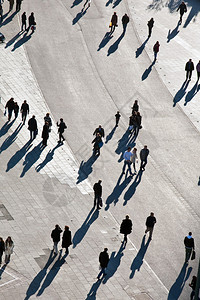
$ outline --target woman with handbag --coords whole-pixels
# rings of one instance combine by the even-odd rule
[[[13,254],[14,243],[9,235],[5,242],[5,264],[8,264],[10,262],[10,258],[11,254]]]

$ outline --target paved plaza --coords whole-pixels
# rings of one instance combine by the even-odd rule
[[[17,15],[14,10],[4,17],[0,30],[6,37],[6,41],[0,45],[0,119],[0,236],[5,239],[11,235],[15,245],[10,264],[0,266],[0,300],[44,299],[57,300],[121,299],[142,300],[188,300],[191,292],[189,285],[193,276],[197,274],[200,242],[199,229],[200,222],[199,197],[200,180],[199,163],[200,121],[199,85],[196,81],[196,69],[193,73],[192,80],[184,87],[185,73],[185,64],[191,57],[196,67],[199,58],[199,3],[195,0],[186,2],[188,10],[181,25],[177,25],[179,14],[176,10],[180,2],[172,1],[111,0],[99,3],[94,0],[88,9],[82,11],[84,1],[23,0],[21,10]],[[6,102],[12,97],[20,104],[26,99],[30,107],[29,118],[35,114],[38,125],[38,136],[31,142],[27,123],[22,125],[20,112],[17,119],[9,122],[4,114]],[[150,151],[146,170],[131,177],[122,174],[123,154],[128,146],[137,147],[138,153],[146,143]],[[68,225],[72,233],[72,245],[69,249],[69,254],[65,255],[59,242],[59,253],[54,257],[51,233],[57,223],[63,228]],[[142,116],[142,127],[136,140],[128,135],[127,131],[131,107],[137,98]],[[94,130],[100,123],[105,130],[104,144],[97,159],[92,158],[92,143]],[[195,241],[197,259],[184,265],[185,253],[183,239],[191,230]],[[33,10],[37,21],[35,34],[20,32],[21,16],[25,10],[28,17]],[[120,223],[128,213],[133,223],[133,229],[125,249],[121,244]],[[99,264],[99,254],[106,246],[110,257],[106,277],[98,282]],[[45,116],[49,111],[53,125],[46,148],[41,149],[41,135]],[[102,180],[103,194],[103,206],[101,210],[94,209],[93,183]],[[153,210],[157,220],[151,241],[144,235],[146,218]],[[66,142],[58,144],[58,134],[56,123],[62,116],[67,125],[65,134]],[[108,35],[110,18],[115,10],[118,15],[118,26],[112,36]],[[125,35],[122,34],[121,18],[126,11],[130,18]],[[152,16],[155,21],[152,36],[147,41],[147,22]],[[158,39],[161,44],[157,62],[153,64],[153,46]],[[119,127],[115,127],[115,115],[118,109],[121,114]],[[2,5],[5,15],[8,10],[8,1]]]

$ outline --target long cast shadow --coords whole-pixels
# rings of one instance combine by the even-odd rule
[[[28,141],[24,146],[13,155],[10,159],[7,164],[7,167],[6,172],[7,172],[11,169],[16,166],[16,165],[23,157],[26,153],[31,147],[32,146],[31,141]]]
[[[175,107],[178,102],[183,98],[186,93],[186,90],[188,86],[189,82],[190,81],[185,80],[182,85],[180,89],[176,94],[174,97],[173,102],[174,102],[173,107]]]
[[[143,51],[148,40],[149,40],[149,36],[138,49],[137,47],[136,54],[136,58],[139,57],[139,54],[140,56]]]
[[[99,51],[104,47],[106,46],[106,45],[110,40],[113,36],[112,36],[110,32],[106,32],[106,33],[98,47],[100,47],[96,50]]]
[[[116,255],[116,251],[113,251],[110,257],[110,259],[108,265],[108,272],[106,276],[105,278],[104,276],[103,284],[106,284],[109,279],[115,274],[117,270],[120,265],[122,256],[124,255],[123,253],[124,247],[122,243],[120,247],[120,248],[117,253]]]
[[[135,136],[134,138],[131,134],[130,136],[130,133],[128,129],[126,131],[118,142],[118,145],[116,150],[115,151],[119,156],[120,154],[120,157],[118,161],[119,162],[121,162],[123,159],[123,155],[125,151],[126,151],[129,146],[131,147],[131,148],[135,146]]]
[[[53,250],[52,250],[49,257],[47,262],[44,267],[35,277],[30,284],[26,293],[26,296],[24,300],[28,300],[31,296],[35,294],[39,288],[42,281],[46,275],[48,267],[49,267],[55,258],[56,256],[54,255],[53,257]]]
[[[199,6],[197,6],[197,2],[195,1],[191,1],[190,6],[191,4],[191,9],[184,24],[183,28],[186,28],[192,20],[192,18],[194,23],[196,20],[196,18],[199,12]]]
[[[187,265],[185,262],[176,280],[170,289],[169,292],[167,300],[175,300],[179,299],[179,298],[181,294],[183,289],[186,282],[189,278],[190,274],[192,270],[192,267],[189,267],[188,270],[187,269]],[[187,275],[186,273],[186,269],[187,271]]]
[[[179,21],[177,25],[172,31],[169,29],[167,38],[167,40],[168,38],[167,43],[171,42],[169,41],[174,38],[179,32],[179,30],[178,30],[180,25]]]
[[[86,12],[88,8],[88,6],[84,11],[82,8],[81,13],[80,11],[72,21],[72,25],[74,25],[83,17]]]
[[[108,143],[109,140],[111,140],[114,134],[117,127],[115,126],[111,131],[106,137],[105,144]]]
[[[97,219],[99,215],[99,211],[97,210],[94,211],[94,206],[89,213],[87,217],[82,225],[76,232],[73,237],[73,248],[75,248],[82,240],[86,234],[93,222]]]
[[[5,270],[7,265],[5,264],[1,267],[0,272],[0,281],[2,276],[2,275]]]
[[[143,263],[143,260],[147,250],[150,243],[150,239],[149,238],[147,242],[146,243],[145,245],[145,234],[142,240],[140,248],[135,258],[134,259],[130,268],[131,269],[131,273],[129,277],[131,280],[134,276],[137,269],[139,273],[141,267]]]
[[[1,153],[6,150],[9,146],[11,146],[12,143],[16,140],[17,136],[17,135],[22,128],[23,126],[24,125],[20,124],[18,126],[12,134],[6,138],[6,139],[2,144],[0,148],[0,153]]]
[[[119,5],[122,0],[115,0],[114,4],[113,2],[113,7],[111,8],[114,8]]]
[[[63,264],[66,262],[65,259],[66,258],[68,254],[63,255],[63,258],[62,255],[62,251],[61,249],[59,256],[57,260],[52,267],[48,273],[40,289],[37,294],[37,296],[41,296],[46,288],[50,285],[56,276]]]
[[[106,7],[110,5],[111,3],[112,5],[113,0],[108,0],[106,4],[105,5]]]
[[[17,41],[14,45],[12,51],[11,49],[12,53],[14,51],[25,43],[30,39],[32,35],[31,34],[27,35],[27,33],[25,33],[22,38]]]
[[[72,5],[71,8],[72,8],[80,4],[83,0],[75,0]]]
[[[55,150],[61,146],[63,145],[59,143],[60,144],[55,145],[57,146],[55,147],[51,150],[50,149],[46,156],[43,162],[41,163],[35,168],[37,172],[41,172],[39,171],[46,166],[52,159],[53,161],[53,158]]]
[[[129,199],[130,200],[133,195],[135,194],[137,186],[140,184],[143,172],[144,171],[140,170],[139,171],[136,177],[135,178],[134,182],[132,184],[126,192],[124,196],[124,201],[123,205],[124,207],[127,203]]]
[[[93,170],[92,166],[95,162],[97,160],[98,156],[96,156],[92,155],[88,160],[89,161],[84,162],[84,160],[81,162],[78,173],[79,174],[77,178],[77,182],[76,182],[77,184],[85,180]]]
[[[142,80],[143,82],[146,78],[147,80],[147,78],[152,70],[153,65],[155,64],[155,59],[150,66],[145,70],[142,76]]]
[[[28,171],[32,166],[39,158],[43,150],[42,146],[42,142],[41,141],[38,145],[33,148],[33,150],[28,153],[25,157],[25,159],[23,163],[24,167],[20,176],[21,177],[23,177]]]
[[[18,32],[12,39],[11,39],[7,42],[5,48],[7,48],[12,45],[15,41],[17,39],[23,34],[23,31]]]
[[[200,88],[200,84],[198,87],[198,83],[197,81],[190,91],[189,90],[185,98],[185,102],[184,105],[186,106],[188,102],[190,102],[193,98],[198,92]]]
[[[1,137],[6,134],[13,124],[15,120],[11,121],[10,124],[8,120],[5,124],[4,124],[0,130],[0,137]]]
[[[120,36],[115,42],[114,44],[109,47],[107,55],[108,56],[112,54],[117,50],[122,39],[124,38],[125,32],[123,32]]]
[[[17,13],[16,11],[12,13],[8,18],[4,19],[4,21],[0,24],[0,28],[3,26],[7,25],[10,21],[11,22],[14,17]]]
[[[97,291],[100,286],[100,285],[102,282],[102,277],[101,279],[95,282],[92,286],[88,294],[87,293],[87,298],[84,300],[95,300],[96,298]]]
[[[117,182],[117,183],[112,192],[108,197],[106,200],[106,205],[105,210],[108,210],[113,201],[115,206],[119,200],[119,198],[123,191],[128,185],[131,182],[132,178],[130,175],[129,177],[124,179],[124,180],[120,185],[121,179],[122,181],[123,174],[121,174]]]

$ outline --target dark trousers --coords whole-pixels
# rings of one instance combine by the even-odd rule
[[[24,125],[26,120],[27,114],[27,112],[22,112],[22,119]]]
[[[191,256],[192,252],[192,248],[185,248],[185,262],[188,262]]]
[[[197,72],[197,82],[199,80],[200,76],[200,72]]]
[[[186,71],[186,79],[188,79],[188,76],[190,80],[192,75],[192,70],[188,70],[190,71]]]
[[[152,32],[152,27],[148,27],[148,30],[149,34],[148,32],[148,37],[150,37]]]
[[[111,33],[115,31],[115,29],[116,25],[112,25],[111,28],[110,33],[111,31]]]
[[[116,118],[116,126],[118,126],[119,120],[119,118]]]
[[[122,171],[124,174],[125,172],[126,164],[128,166],[128,170],[130,174],[132,174],[131,167],[131,162],[126,160],[124,160],[124,165]]]
[[[141,159],[141,163],[140,170],[145,168],[145,167],[147,163],[147,158],[146,158],[142,160]]]
[[[180,15],[180,20],[178,21],[182,22],[182,18],[184,13],[183,13],[181,14]]]
[[[195,290],[193,290],[190,295],[190,300],[193,300],[195,295]]]
[[[9,122],[12,116],[12,112],[13,110],[12,109],[8,109],[8,120]]]
[[[30,138],[31,140],[36,138],[37,132],[37,130],[30,130]]]
[[[46,137],[42,139],[44,140],[42,142],[44,146],[47,146],[47,139],[49,138]]]
[[[63,132],[61,133],[60,131],[59,133],[59,142],[65,141],[64,140],[66,139],[63,137]],[[61,140],[62,138],[62,141]]]
[[[24,26],[26,31],[26,22],[27,21],[23,22],[21,27],[21,31],[23,31],[23,28]]]
[[[21,1],[17,2],[16,3],[16,11],[20,11],[21,7]]]
[[[3,20],[3,14],[1,14],[0,17],[0,22],[4,21]]]
[[[101,208],[100,207],[100,204],[99,206],[101,196],[99,195],[95,195],[94,198],[94,208],[97,204],[97,209]]]

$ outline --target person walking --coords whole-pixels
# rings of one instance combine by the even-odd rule
[[[149,154],[149,150],[145,144],[144,148],[140,151],[140,157],[141,161],[140,170],[143,170],[144,172],[145,168],[145,167],[147,163],[147,158]]]
[[[27,114],[29,114],[29,105],[28,105],[26,100],[25,99],[21,107],[21,111],[20,109],[22,116],[22,121],[24,125],[26,120]]]
[[[115,11],[113,15],[112,14],[111,23],[111,28],[110,33],[113,33],[115,31],[115,27],[119,26],[117,25],[118,19],[118,17]]]
[[[150,38],[152,33],[152,29],[154,25],[154,20],[152,17],[148,22],[147,24],[148,28],[148,38]]]
[[[11,238],[9,235],[5,242],[5,264],[8,264],[10,261],[11,254],[13,253],[14,243]]]
[[[49,113],[48,112],[44,118],[44,121],[48,123],[49,131],[50,133],[51,131],[52,121]]]
[[[180,10],[180,18],[179,22],[181,25],[182,21],[182,18],[184,13],[187,12],[187,8],[185,3],[183,1],[178,8],[177,11]]]
[[[146,226],[145,235],[148,231],[149,233],[149,239],[152,240],[152,235],[155,223],[156,223],[156,219],[153,212],[152,213],[151,211],[150,216],[147,217],[146,221],[145,225],[146,223]]]
[[[195,296],[195,292],[196,288],[197,277],[195,276],[194,276],[193,275],[191,283],[189,285],[192,289],[192,291],[190,295],[190,300],[193,300]]]
[[[125,12],[125,14],[122,18],[123,32],[124,33],[125,33],[127,26],[127,25],[129,22],[129,18],[127,14]]]
[[[57,123],[59,136],[59,140],[58,143],[63,143],[61,142],[65,141],[65,139],[63,135],[64,131],[67,127],[65,123],[62,118],[60,118],[60,122],[59,125],[57,121]]]
[[[93,188],[94,192],[94,208],[95,208],[97,204],[97,210],[101,209],[100,204],[101,204],[102,190],[102,184],[101,186],[102,181],[100,179],[98,182],[94,184]]]
[[[130,159],[133,164],[134,170],[135,173],[133,174],[137,174],[135,163],[137,162],[138,164],[137,150],[137,148],[134,148],[132,152],[132,154],[131,159]]]
[[[157,41],[154,46],[153,48],[154,56],[154,61],[158,60],[157,59],[157,53],[158,55],[160,45],[158,41]]]
[[[132,108],[132,114],[134,114],[134,113],[139,111],[139,109],[138,100],[135,100],[135,101]]]
[[[105,135],[104,129],[103,129],[101,125],[98,125],[100,126],[96,128],[93,134],[94,135],[98,136],[96,135],[99,134],[100,134],[101,137],[104,137]]]
[[[43,125],[42,137],[43,141],[42,139],[43,147],[45,147],[47,146],[47,141],[49,137],[49,131],[48,122],[45,122],[44,127]]]
[[[34,14],[33,12],[32,12],[28,19],[29,26],[28,27],[26,31],[28,32],[26,33],[28,33],[31,27],[36,25]]]
[[[8,0],[9,2],[9,13],[13,8],[14,4],[14,0]]]
[[[186,236],[184,240],[185,250],[185,263],[189,263],[188,262],[190,258],[192,253],[192,250],[193,252],[195,248],[194,244],[194,240],[192,236],[192,232],[189,232],[188,236]]]
[[[189,77],[189,82],[191,80],[192,72],[194,69],[194,62],[193,64],[192,59],[188,59],[190,60],[186,63],[185,67],[186,75],[186,79],[187,81]]]
[[[124,160],[124,165],[122,171],[123,174],[125,174],[125,170],[126,166],[128,166],[128,170],[131,176],[133,175],[131,169],[131,158],[133,155],[131,151],[131,147],[128,147],[127,151],[125,151],[123,156]]]
[[[121,116],[118,110],[116,114],[115,113],[116,123],[116,127],[118,127],[118,124]]]
[[[100,253],[99,257],[99,261],[101,270],[98,275],[97,278],[99,281],[101,276],[102,275],[102,273],[104,278],[107,274],[106,275],[106,270],[109,260],[108,249],[106,248],[104,248],[104,251]]]
[[[28,129],[30,132],[30,140],[32,140],[36,138],[38,128],[37,127],[37,122],[34,115],[33,114],[32,118],[29,119],[28,124]]]
[[[72,244],[71,237],[71,231],[69,230],[69,226],[65,226],[65,227],[62,238],[62,248],[65,248],[66,249],[65,252],[67,255],[69,252],[69,250],[68,249],[71,244]]]
[[[3,8],[1,4],[0,6],[0,23],[4,22],[3,21]]]
[[[97,155],[99,156],[100,154],[100,146],[104,145],[103,144],[101,136],[98,132],[97,134],[93,141],[91,142],[94,143],[93,150],[93,154],[94,156]]]
[[[132,222],[129,217],[129,215],[126,215],[126,217],[122,222],[120,228],[120,233],[124,234],[124,240],[121,242],[124,244],[124,248],[126,246],[127,242],[127,235],[131,233],[132,231]]]
[[[8,120],[9,122],[12,116],[12,112],[14,109],[14,98],[10,98],[7,102],[5,108],[6,109],[7,107],[8,111]]]
[[[21,6],[22,0],[16,0],[16,12],[19,12],[21,10]]]
[[[141,117],[140,112],[137,112],[136,117],[136,127],[135,131],[136,137],[138,135],[139,131],[142,127],[141,123],[142,121],[142,115]]]
[[[59,225],[55,225],[55,229],[53,231],[52,229],[51,236],[52,239],[54,244],[53,246],[54,254],[57,254],[58,252],[58,244],[60,240],[60,236],[62,232],[62,230]]]
[[[18,116],[19,110],[19,106],[17,102],[14,102],[14,110],[15,120]]]
[[[27,18],[26,13],[25,11],[22,15],[21,19],[22,21],[21,31],[23,31],[24,26],[26,31],[26,24]]]
[[[0,237],[0,267],[2,263],[2,259],[3,253],[5,250],[5,244],[2,237]]]
[[[196,66],[197,76],[197,81],[199,81],[200,75],[200,60]]]

